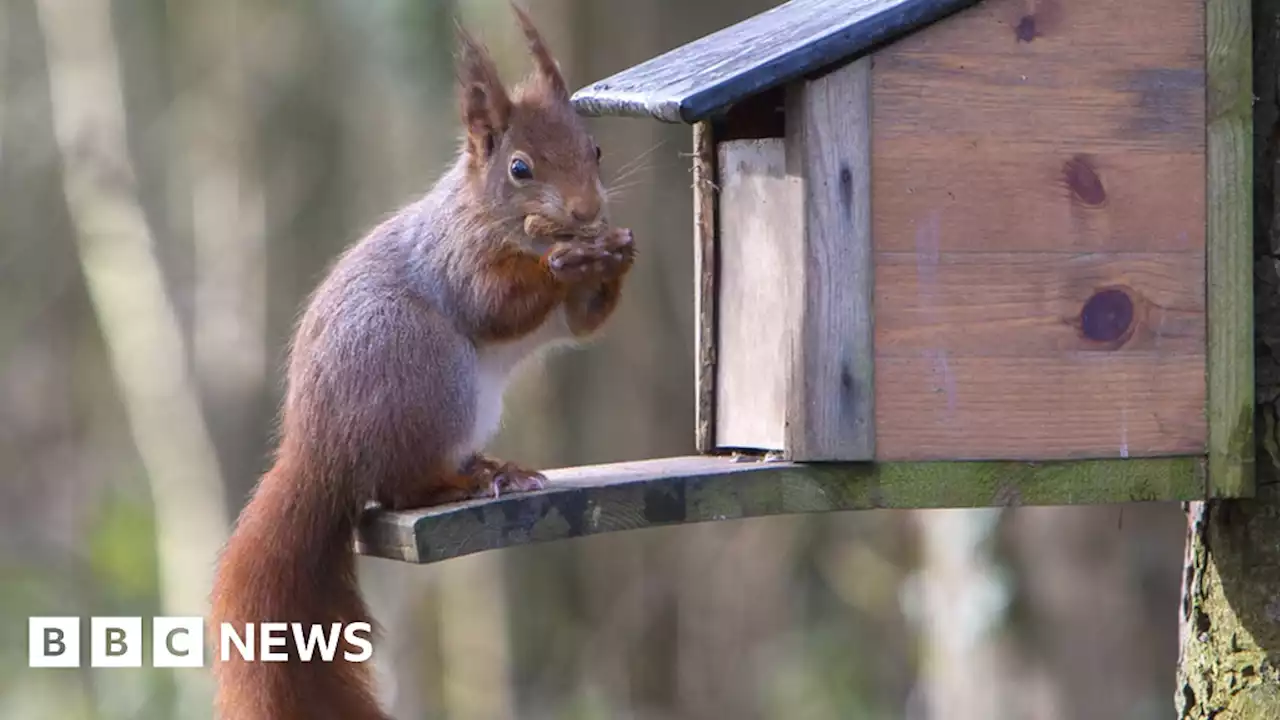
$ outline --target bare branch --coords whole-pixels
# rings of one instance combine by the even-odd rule
[[[174,308],[166,293],[150,229],[140,206],[126,142],[125,109],[109,4],[61,0],[38,0],[37,7],[47,55],[55,135],[62,159],[64,192],[76,230],[78,254],[137,450],[147,471],[155,508],[163,613],[204,615],[211,583],[212,563],[229,529],[219,466],[185,361],[184,343]]]

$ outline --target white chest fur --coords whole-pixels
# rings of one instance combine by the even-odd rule
[[[464,457],[482,449],[500,429],[503,411],[503,397],[511,378],[522,363],[537,353],[571,338],[562,309],[557,309],[539,329],[522,338],[510,342],[487,345],[479,349],[477,366],[475,420],[469,446],[461,449],[460,455]]]

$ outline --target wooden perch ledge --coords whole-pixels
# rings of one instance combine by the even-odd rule
[[[648,527],[783,514],[881,508],[969,507],[1205,499],[1204,457],[1186,457],[1116,460],[1078,460],[1058,462],[838,463],[805,464],[725,457],[693,456],[550,470],[547,490],[412,511],[372,513],[359,531],[355,547],[360,554],[417,563],[430,563],[492,549]]]

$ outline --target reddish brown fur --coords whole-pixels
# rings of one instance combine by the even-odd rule
[[[555,278],[540,259],[509,246],[476,257],[476,267],[472,269],[466,291],[470,297],[463,305],[474,313],[475,329],[471,337],[483,341],[495,341],[521,337],[531,332],[543,323],[551,311],[563,299],[567,288]]]
[[[528,15],[518,6],[513,4],[512,8],[524,34],[531,54],[538,68],[538,73],[533,77],[546,84],[545,91],[548,96],[558,99],[567,100],[569,96],[567,87],[559,70],[558,65]]]
[[[635,254],[629,231],[609,230],[595,146],[569,102],[562,77],[533,26],[517,7],[538,70],[533,78],[508,95],[484,47],[460,31],[459,95],[466,138],[457,162],[426,196],[382,224],[344,254],[314,294],[298,326],[292,346],[277,458],[244,510],[219,563],[212,600],[217,704],[223,720],[385,720],[374,696],[368,666],[343,662],[279,663],[220,661],[219,624],[278,622],[325,623],[369,620],[357,586],[351,542],[360,514],[369,501],[397,510],[536,486],[540,475],[480,454],[508,373],[525,355],[561,334],[579,336],[594,333],[613,311]],[[532,214],[561,225],[573,239],[536,239],[524,233],[524,219]],[[514,157],[528,158],[535,178],[524,182],[508,175]]]
[[[483,160],[490,150],[476,143],[494,135],[510,122],[511,104],[504,90],[496,67],[486,51],[469,33],[460,27],[457,32],[459,40],[459,60],[458,65],[459,97],[462,120],[467,133],[470,155],[478,160]]]
[[[565,301],[566,314],[570,329],[576,336],[583,336],[595,333],[615,310],[621,294],[621,280],[611,279],[593,291],[574,290]]]

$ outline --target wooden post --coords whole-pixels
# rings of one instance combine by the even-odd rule
[[[697,451],[707,453],[715,448],[716,308],[717,248],[716,203],[718,194],[715,143],[710,121],[695,123],[693,133],[694,239],[695,309],[696,396],[695,427]]]
[[[823,76],[788,87],[786,137],[728,141],[720,144],[718,162],[720,189],[716,299],[716,445],[782,451],[787,458],[802,461],[862,461],[874,458],[872,282],[870,220],[870,135],[869,60],[863,58]]]
[[[1206,7],[1207,121],[1207,246],[1209,477],[1213,497],[1241,497],[1254,495],[1254,403],[1252,207],[1252,179],[1249,172],[1252,156],[1252,110],[1249,0],[1209,0]]]
[[[1280,97],[1274,80],[1280,69],[1280,1],[1248,0],[1208,0],[1207,9],[1209,156],[1210,407],[1211,433],[1208,480],[1213,497],[1249,494],[1251,499],[1198,502],[1190,505],[1182,603],[1180,654],[1175,700],[1178,717],[1184,720],[1280,717],[1280,677],[1276,659],[1280,650],[1280,533],[1280,413],[1277,406],[1280,347],[1274,328],[1280,326],[1280,274],[1275,261],[1278,153],[1280,149]],[[1257,350],[1249,326],[1258,325]],[[1256,488],[1253,477],[1255,451],[1258,455]],[[1251,220],[1254,207],[1260,214],[1256,228]],[[1258,293],[1247,283],[1256,277]]]
[[[870,57],[864,57],[825,76],[792,87],[788,98],[787,123],[788,163],[802,180],[804,240],[801,262],[801,312],[791,354],[792,372],[788,398],[786,455],[796,460],[870,460],[874,457],[873,350],[871,203]]]

